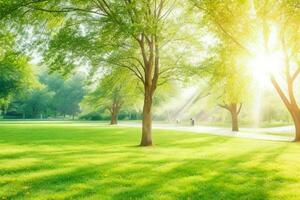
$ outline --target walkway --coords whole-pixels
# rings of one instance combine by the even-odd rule
[[[230,130],[230,128],[219,127],[207,126],[185,126],[166,124],[154,124],[152,129],[169,130],[181,131],[192,132],[202,134],[207,134],[234,137],[263,140],[280,141],[292,141],[293,137],[294,127],[292,126],[277,127],[269,128],[241,128],[239,132],[234,132]],[[128,122],[124,123],[120,122],[119,126],[128,127],[141,127],[141,123],[134,123]]]

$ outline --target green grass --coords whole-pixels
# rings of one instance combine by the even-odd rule
[[[273,199],[300,199],[300,144],[292,143],[250,140],[170,131],[154,131],[155,147],[140,148],[136,146],[139,142],[140,134],[140,129],[111,127],[94,123],[51,123],[47,124],[27,123],[19,123],[13,124],[0,123],[0,199],[95,199],[99,200],[112,199],[150,199],[154,200],[183,199],[205,199],[209,200],[220,199]]]

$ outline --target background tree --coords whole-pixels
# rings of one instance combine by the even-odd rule
[[[243,101],[245,100],[247,84],[249,84],[250,79],[245,77],[245,68],[246,64],[242,62],[246,53],[248,53],[248,49],[243,45],[254,37],[254,32],[251,18],[249,18],[251,5],[248,1],[216,1],[206,0],[202,1],[194,0],[190,1],[196,10],[202,14],[202,17],[200,23],[203,23],[208,29],[213,38],[214,43],[212,48],[208,51],[210,55],[205,64],[211,66],[212,84],[219,90],[212,93],[218,93],[219,106],[228,110],[231,114],[232,128],[233,131],[238,131],[238,116],[241,110]]]
[[[231,115],[232,131],[239,131],[238,117],[241,111],[243,103],[249,96],[251,77],[245,63],[243,63],[243,57],[245,56],[245,52],[241,52],[239,46],[234,42],[226,37],[224,37],[217,32],[218,40],[216,47],[212,49],[210,57],[206,62],[207,65],[210,65],[211,79],[211,83],[213,96],[217,96],[217,101],[219,106],[229,111]]]
[[[228,48],[224,49],[223,48],[218,62],[214,64],[215,68],[212,75],[212,84],[215,88],[213,93],[218,96],[218,105],[223,108],[229,111],[231,115],[232,131],[239,131],[238,117],[241,111],[243,103],[247,99],[249,90],[249,79],[246,75],[244,66],[239,66],[234,56],[234,52],[230,51]]]
[[[82,100],[85,94],[85,77],[79,74],[69,77],[68,79],[64,80],[62,76],[58,74],[49,74],[45,72],[40,72],[39,76],[39,82],[37,82],[36,87],[30,88],[24,88],[22,93],[14,94],[10,96],[11,102],[7,102],[8,111],[6,117],[17,118],[40,118],[43,114],[43,118],[52,117],[57,117],[69,115],[73,117],[81,110],[79,104]]]
[[[86,97],[85,101],[97,109],[102,108],[106,110],[110,113],[111,119],[111,124],[113,125],[118,123],[118,116],[120,111],[125,108],[137,104],[139,98],[138,96],[140,92],[141,87],[139,84],[139,82],[130,76],[128,76],[128,71],[123,69],[118,69],[107,73],[99,82],[96,89],[90,95]]]
[[[30,90],[29,90],[23,102],[23,103],[22,107],[25,114],[25,115],[29,115],[32,118],[40,118],[42,119],[46,115],[49,110],[49,109],[54,93],[50,91],[45,87],[44,87],[36,89]]]
[[[83,98],[86,93],[85,86],[85,77],[79,74],[75,74],[67,79],[65,81],[62,76],[56,73],[55,74],[49,75],[42,75],[41,80],[42,83],[48,85],[46,86],[50,89],[49,90],[54,92],[53,101],[52,99],[51,105],[55,112],[55,115],[59,114],[64,116],[65,117],[67,115],[71,115],[73,119],[76,114],[80,111],[79,103],[81,102]]]

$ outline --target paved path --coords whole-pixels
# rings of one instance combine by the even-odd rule
[[[244,138],[264,140],[281,141],[292,141],[293,139],[293,134],[294,130],[293,126],[276,127],[270,128],[242,128],[241,127],[240,132],[234,132],[230,130],[230,128],[219,127],[207,126],[184,126],[165,124],[154,124],[152,129],[171,130],[191,132],[202,134],[207,134],[224,136]],[[120,122],[119,126],[128,127],[141,127],[141,123],[124,123]]]

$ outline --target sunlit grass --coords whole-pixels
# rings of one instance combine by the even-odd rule
[[[162,131],[154,130],[155,147],[140,148],[136,146],[139,142],[140,136],[139,128],[121,128],[102,125],[79,123],[53,124],[27,124],[0,124],[0,199],[154,199],[270,199],[299,199],[300,175],[300,145],[296,143],[274,142],[242,139],[169,131]]]

